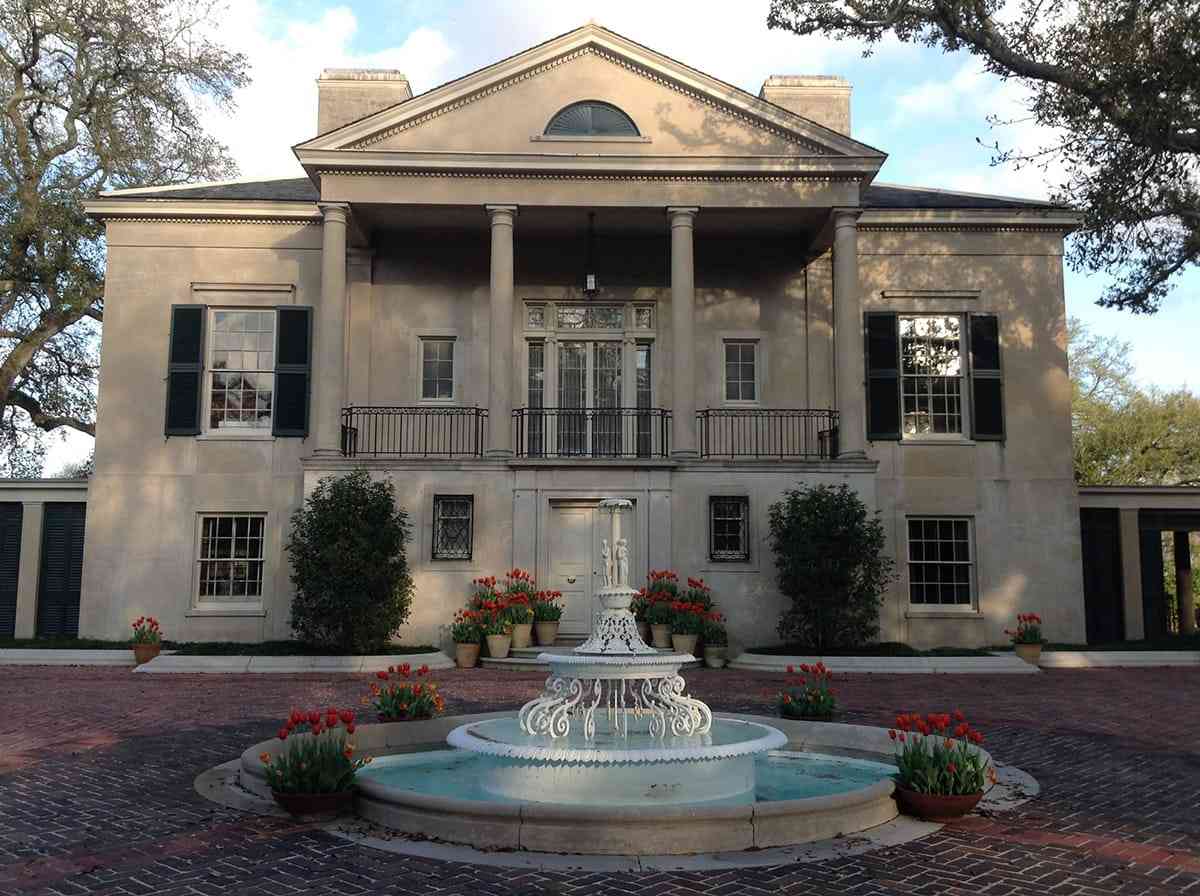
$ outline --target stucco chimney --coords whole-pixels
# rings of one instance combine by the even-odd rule
[[[851,128],[851,83],[839,76],[796,76],[772,75],[764,82],[760,92],[761,98],[843,134],[849,137]]]
[[[318,112],[317,133],[321,134],[411,98],[412,92],[407,77],[395,69],[325,69],[318,80]]]

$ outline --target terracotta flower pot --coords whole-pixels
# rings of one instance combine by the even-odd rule
[[[983,797],[983,792],[973,794],[948,796],[925,794],[910,790],[897,783],[894,794],[901,811],[905,814],[929,821],[944,821],[959,818],[973,810]]]
[[[697,649],[698,635],[690,634],[673,634],[671,636],[671,646],[676,654],[689,654],[694,655]]]
[[[534,623],[536,637],[538,645],[549,647],[554,645],[557,639],[560,623],[558,620],[552,621],[543,621]]]
[[[455,659],[456,665],[460,668],[471,668],[475,667],[478,661],[481,647],[480,643],[455,643]]]
[[[314,816],[333,817],[348,812],[353,806],[354,790],[346,790],[337,792],[312,794],[272,792],[277,803],[293,816]]]
[[[511,648],[527,648],[532,645],[533,627],[533,623],[513,624],[511,636]]]
[[[1018,643],[1014,645],[1014,651],[1018,657],[1025,662],[1035,666],[1039,664],[1040,656],[1042,652],[1043,645],[1039,643]]]
[[[508,633],[501,635],[486,635],[489,657],[500,659],[507,657],[511,646],[511,637]]]
[[[727,664],[726,649],[726,645],[718,645],[712,646],[706,645],[703,650],[704,659],[705,665],[709,668],[718,669],[723,668]]]
[[[645,620],[637,620],[636,624],[639,635],[644,643],[649,644],[651,643],[651,627]]]
[[[134,655],[136,664],[139,665],[149,662],[160,654],[161,648],[161,642],[156,642],[152,643],[137,643],[132,645]]]
[[[671,626],[668,624],[654,624],[650,626],[652,637],[652,646],[661,649],[672,647],[671,634]]]

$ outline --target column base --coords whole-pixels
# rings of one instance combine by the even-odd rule
[[[671,458],[675,460],[698,460],[700,456],[698,450],[691,450],[685,449],[683,450],[676,450],[671,452]]]
[[[484,455],[486,458],[503,460],[512,459],[515,455],[511,449],[487,449]]]
[[[866,460],[867,456],[865,450],[856,450],[841,452],[837,455],[837,460]]]
[[[342,450],[339,448],[329,448],[315,448],[312,456],[326,458],[337,457],[339,458],[344,456]]]

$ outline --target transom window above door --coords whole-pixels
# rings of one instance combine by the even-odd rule
[[[592,303],[549,303],[531,302],[526,304],[526,329],[534,331],[617,331],[632,330],[644,332],[654,331],[655,325],[655,308],[652,304]]]

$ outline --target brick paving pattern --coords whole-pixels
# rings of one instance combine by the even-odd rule
[[[367,676],[153,676],[106,668],[75,669],[0,668],[0,894],[136,894],[282,896],[286,894],[519,894],[523,896],[665,894],[848,894],[1103,896],[1200,893],[1200,669],[1062,670],[1035,676],[840,676],[837,687],[849,721],[887,725],[896,711],[962,708],[988,735],[988,747],[1003,761],[1023,767],[1040,780],[1044,795],[1011,812],[965,818],[928,838],[858,856],[817,863],[708,872],[580,873],[527,871],[412,858],[355,846],[310,826],[228,810],[196,796],[191,784],[199,771],[235,757],[249,744],[272,735],[290,706],[358,705]],[[539,689],[541,675],[454,671],[439,674],[451,714],[515,707]],[[719,710],[769,713],[782,676],[697,670],[688,674],[691,690]]]

